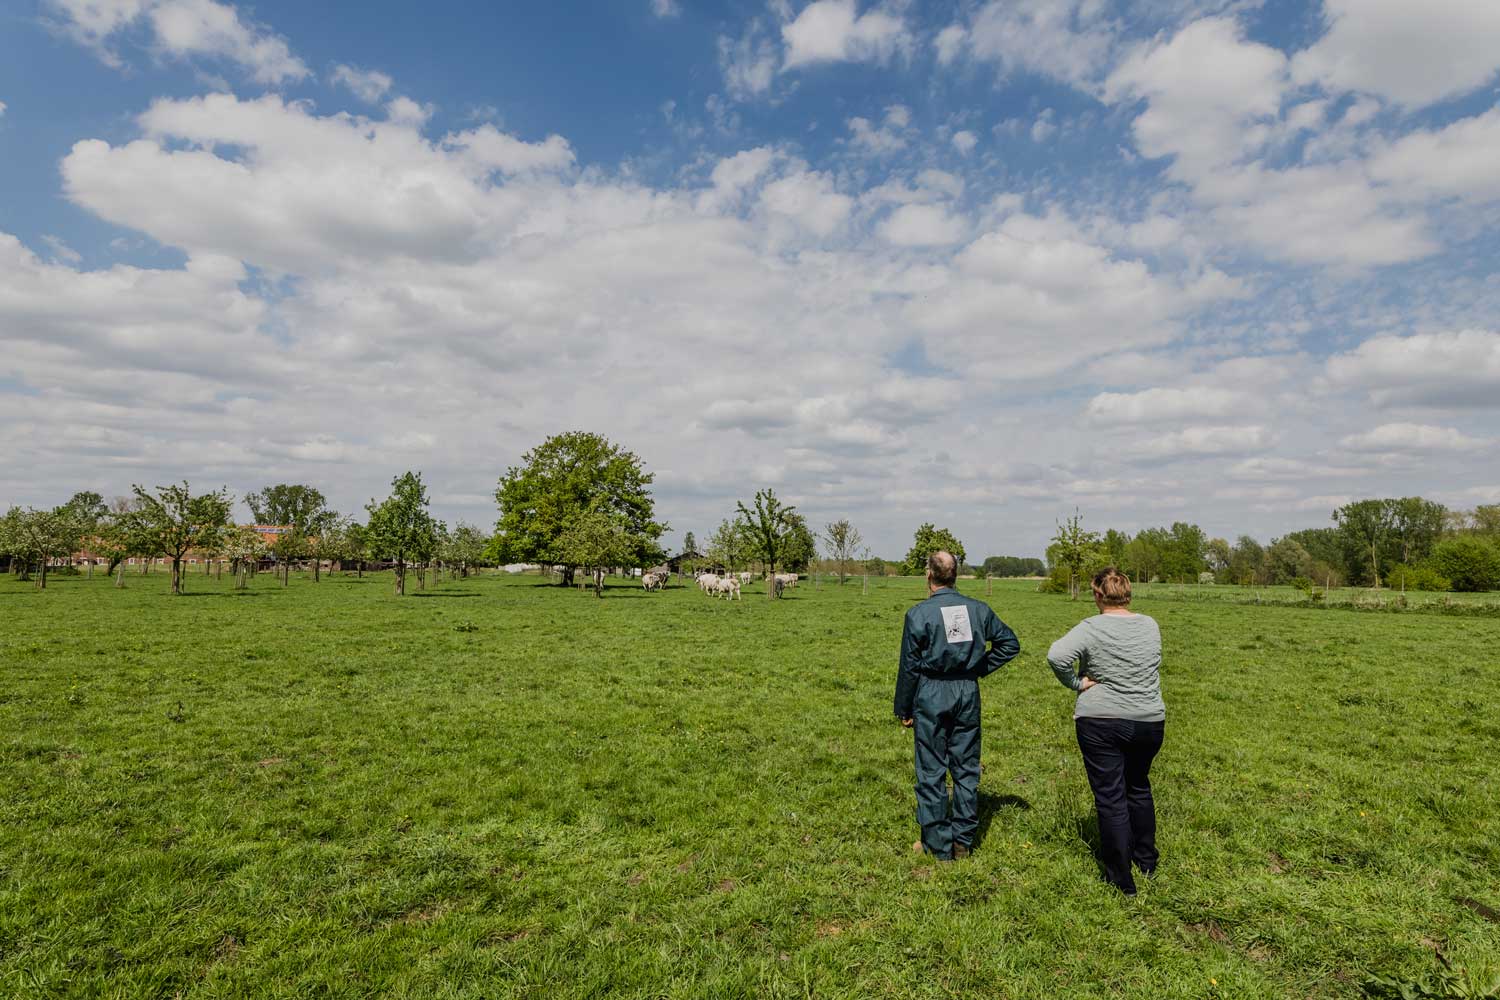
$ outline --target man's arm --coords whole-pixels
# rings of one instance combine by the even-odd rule
[[[1016,657],[1020,651],[1020,644],[1013,630],[991,611],[987,617],[985,638],[991,643],[986,653],[982,671],[983,675],[989,675]]]
[[[916,641],[909,614],[904,622],[899,661],[894,703],[895,716],[903,721],[913,718],[915,694],[918,680],[916,671],[917,661]]]

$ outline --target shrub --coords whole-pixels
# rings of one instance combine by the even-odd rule
[[[1446,592],[1451,589],[1451,581],[1427,564],[1413,567],[1397,564],[1387,573],[1386,582],[1390,588],[1417,591]]]
[[[1039,584],[1038,591],[1042,593],[1057,594],[1070,594],[1069,575],[1066,567],[1059,566],[1053,568],[1046,578]]]
[[[1430,561],[1431,568],[1449,580],[1453,591],[1472,592],[1491,590],[1500,585],[1500,552],[1494,544],[1480,537],[1469,535],[1460,535],[1444,539],[1435,546]]]

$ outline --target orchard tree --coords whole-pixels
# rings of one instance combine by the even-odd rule
[[[314,582],[321,582],[321,565],[323,561],[329,562],[331,571],[334,563],[339,563],[341,567],[348,548],[349,519],[336,514],[331,518],[327,519],[320,530],[315,535],[308,537],[308,550],[313,560],[314,574]]]
[[[723,520],[718,528],[709,538],[707,556],[712,560],[724,566],[725,570],[732,572],[738,566],[742,566],[746,560],[745,554],[749,547],[743,526],[739,523]]]
[[[289,576],[291,564],[295,561],[306,557],[310,549],[309,539],[296,526],[277,535],[270,547],[270,552],[277,561],[283,587],[289,586]]]
[[[450,572],[455,566],[461,578],[467,578],[471,569],[483,563],[491,539],[479,527],[465,522],[459,522],[451,533],[447,536],[439,558],[450,565]]]
[[[636,539],[632,538],[624,519],[598,508],[586,511],[574,520],[558,541],[558,552],[566,565],[581,566],[591,571],[595,595],[601,598],[606,567],[627,565],[638,551]]]
[[[1048,552],[1049,561],[1066,569],[1071,600],[1077,600],[1080,580],[1088,568],[1101,557],[1100,538],[1097,532],[1087,531],[1082,528],[1081,514],[1075,508],[1075,514],[1058,525]]]
[[[369,522],[363,534],[371,553],[375,558],[393,562],[395,571],[395,594],[404,597],[407,565],[432,549],[436,526],[428,511],[428,496],[419,474],[409,471],[392,479],[392,493],[379,504],[372,498],[366,508],[369,514]]]
[[[80,547],[88,549],[88,576],[92,578],[95,551],[99,546],[99,538],[103,525],[109,514],[109,508],[99,493],[88,491],[82,491],[75,494],[64,506],[71,512],[79,533]]]
[[[248,526],[231,525],[224,532],[219,545],[220,554],[230,562],[235,588],[241,590],[245,588],[248,577],[253,573],[259,562],[268,552],[268,548],[261,534]]]
[[[792,513],[788,515],[789,529],[781,549],[781,560],[784,569],[795,572],[802,572],[807,570],[810,564],[816,557],[816,537],[800,514]]]
[[[966,562],[966,553],[963,545],[948,529],[936,528],[932,523],[924,523],[915,532],[913,545],[906,555],[904,568],[907,575],[924,575],[930,554],[937,551],[946,551],[952,554],[961,568]]]
[[[529,562],[564,565],[563,586],[573,583],[573,567],[563,556],[560,540],[584,514],[601,513],[615,519],[631,542],[632,550],[619,565],[645,565],[660,557],[659,539],[669,526],[654,520],[654,501],[649,490],[655,476],[646,472],[639,457],[595,433],[569,432],[553,436],[523,456],[521,464],[510,468],[500,479],[495,495],[500,512],[493,549],[498,562]]]
[[[31,508],[12,508],[4,518],[5,548],[28,564],[34,562],[38,564],[37,588],[46,589],[49,564],[52,560],[70,557],[76,550],[81,539],[80,521],[71,507],[64,505],[50,510]]]
[[[182,563],[187,552],[192,549],[212,550],[217,547],[221,535],[229,527],[233,500],[226,489],[194,496],[185,480],[181,485],[159,486],[153,494],[139,485],[131,486],[139,505],[137,510],[125,516],[132,522],[131,531],[137,536],[139,547],[145,551],[165,555],[171,559],[171,591],[175,596],[183,593]]]
[[[797,508],[783,504],[776,496],[773,488],[756,491],[751,508],[742,501],[736,503],[738,524],[747,544],[747,553],[750,558],[760,559],[764,565],[766,578],[770,580],[774,575],[790,535],[800,518],[793,519]],[[776,587],[768,585],[767,593],[770,598],[776,597]]]
[[[831,559],[837,563],[839,583],[843,585],[849,574],[849,564],[855,559],[864,542],[859,531],[845,518],[826,525],[824,535]]]

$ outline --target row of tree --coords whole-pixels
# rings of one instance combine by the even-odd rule
[[[418,473],[408,472],[393,479],[389,497],[366,505],[367,520],[363,525],[332,510],[320,490],[301,484],[280,484],[249,494],[244,498],[258,524],[278,529],[270,543],[253,527],[234,524],[231,515],[235,502],[228,490],[194,493],[187,482],[150,489],[135,484],[130,495],[106,504],[98,493],[82,492],[54,509],[11,508],[0,521],[0,556],[8,557],[13,571],[24,578],[35,572],[38,588],[45,588],[50,566],[70,562],[80,552],[106,559],[120,586],[126,560],[140,558],[144,567],[159,557],[170,561],[172,593],[181,595],[185,584],[184,564],[190,553],[207,561],[228,562],[239,586],[268,558],[286,575],[294,563],[311,559],[317,580],[323,563],[363,566],[368,560],[392,564],[397,594],[405,594],[407,567],[415,565],[424,586],[426,571],[436,563],[466,575],[471,567],[482,565],[491,546],[489,537],[473,525],[461,524],[452,529],[430,515],[427,492]]]
[[[1500,505],[1484,505],[1468,511],[1454,511],[1422,497],[1355,500],[1334,510],[1330,527],[1293,531],[1264,545],[1246,534],[1233,541],[1208,537],[1199,526],[1179,521],[1168,527],[1145,529],[1133,535],[1113,529],[1100,533],[1085,530],[1078,512],[1061,523],[1046,553],[1050,576],[1044,588],[1077,596],[1081,581],[1103,565],[1116,565],[1137,581],[1207,582],[1240,585],[1395,586],[1403,589],[1481,591],[1500,588]]]

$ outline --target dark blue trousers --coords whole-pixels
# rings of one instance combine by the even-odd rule
[[[1154,872],[1159,859],[1155,841],[1156,825],[1149,769],[1164,739],[1164,722],[1147,722],[1107,718],[1080,718],[1075,720],[1077,737],[1097,808],[1102,860],[1107,880],[1129,895],[1137,891],[1131,870],[1132,862],[1148,875]]]
[[[973,679],[946,680],[922,677],[915,695],[914,717],[917,820],[921,827],[923,847],[939,859],[952,859],[954,846],[971,847],[978,822],[978,790],[980,775],[981,734],[980,729],[981,709],[978,682]],[[951,774],[953,785],[950,817],[947,779]]]

